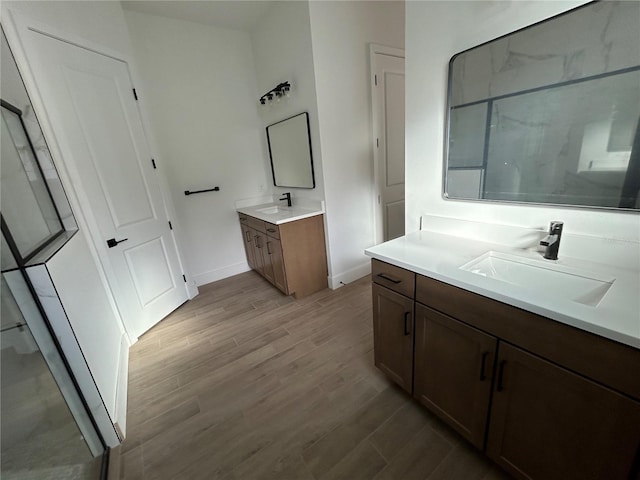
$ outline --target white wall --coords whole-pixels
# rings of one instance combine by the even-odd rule
[[[327,216],[327,232],[330,254],[330,286],[335,287],[366,275],[370,268],[369,260],[363,253],[364,249],[374,244],[373,215],[374,176],[373,171],[373,146],[370,97],[369,43],[375,43],[404,49],[404,2],[354,2],[310,1],[309,5],[314,63]]]
[[[262,139],[264,134],[258,111],[254,64],[249,34],[238,30],[225,29],[125,10],[137,66],[141,77],[140,96],[149,112],[158,147],[158,165],[165,171],[176,212],[174,226],[179,229],[188,267],[198,286],[248,270],[234,202],[238,199],[263,195],[271,191]],[[183,195],[185,190],[205,189],[220,185],[221,191],[188,196]]]
[[[257,83],[256,104],[260,95],[264,94],[281,82],[288,80],[293,84],[291,97],[271,106],[259,106],[263,127],[305,111],[309,112],[312,149],[316,187],[312,189],[303,189],[274,187],[271,175],[268,183],[275,193],[291,191],[294,205],[296,198],[310,198],[316,200],[324,200],[324,187],[317,104],[309,14],[309,6],[307,2],[278,2],[271,5],[267,13],[258,23],[251,33]],[[263,130],[261,140],[267,162],[269,162],[266,135]]]
[[[537,206],[502,205],[449,200],[443,200],[442,195],[444,129],[446,118],[447,73],[449,60],[454,54],[585,3],[579,0],[548,2],[547,1],[522,1],[513,2],[478,1],[460,2],[406,2],[406,232],[418,230],[420,215],[430,214],[543,228],[547,228],[550,220],[564,220],[566,232],[600,235],[605,234],[613,237],[639,240],[640,230],[638,215],[592,210]]]

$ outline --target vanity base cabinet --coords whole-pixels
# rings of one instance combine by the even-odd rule
[[[373,301],[373,327],[374,349],[374,361],[376,366],[405,390],[412,393],[413,362],[413,345],[414,341],[413,332],[414,304],[413,299],[407,297],[374,283],[372,287]]]
[[[393,380],[403,385],[412,385],[414,397],[455,429],[512,475],[524,479],[601,479],[640,480],[640,350],[398,267],[374,259],[372,263],[374,324],[374,354],[376,365]],[[414,357],[402,353],[409,349],[400,340],[399,326],[403,312],[409,311],[414,304]],[[404,285],[405,295],[397,293]],[[385,317],[396,321],[384,323]],[[412,367],[412,378],[406,376]]]
[[[541,479],[635,479],[633,470],[640,446],[640,404],[622,395],[511,345],[500,342],[487,445],[487,454],[515,477]]]
[[[323,215],[318,215],[277,225],[240,213],[239,217],[245,245],[245,250],[249,266],[256,271],[285,294],[300,298],[324,289],[328,287],[326,252],[324,232]]]
[[[416,304],[415,323],[415,344],[414,397],[448,423],[478,448],[483,450],[485,436],[497,342],[497,338],[437,312],[420,304]]]

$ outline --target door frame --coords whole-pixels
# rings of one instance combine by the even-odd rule
[[[91,253],[113,310],[131,344],[137,342],[138,338],[130,329],[117,304],[114,293],[119,287],[110,283],[109,278],[117,278],[109,260],[106,248],[102,239],[96,218],[91,209],[78,171],[64,160],[63,150],[54,133],[49,115],[38,88],[26,51],[25,45],[30,31],[38,33],[123,62],[127,65],[134,86],[141,84],[131,57],[123,53],[32,19],[20,12],[7,8],[3,13],[3,26],[21,75],[51,152],[52,158],[58,170],[60,178],[79,227],[85,231]],[[188,280],[185,284],[187,298],[191,299],[199,293],[192,276],[186,267],[186,263],[182,254],[181,243],[178,232],[179,225],[163,169],[155,170],[163,203],[164,214],[172,221],[174,228],[170,233],[176,249],[179,265]],[[155,141],[149,127],[150,123],[140,95],[138,96],[137,107],[149,151],[157,164],[161,162],[154,145]]]
[[[405,59],[405,50],[398,48],[373,43],[369,44],[370,68],[370,87],[371,97],[370,97],[373,158],[373,176],[374,180],[372,201],[374,241],[376,245],[384,241],[384,225],[382,207],[379,201],[380,193],[380,184],[381,180],[379,172],[380,164],[381,160],[379,150],[376,143],[379,134],[378,129],[378,114],[376,106],[377,99],[376,90],[377,86],[375,77],[377,64],[376,59],[377,54],[397,57]]]

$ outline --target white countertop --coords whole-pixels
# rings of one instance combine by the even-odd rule
[[[579,269],[605,277],[612,277],[616,279],[598,305],[594,307],[563,298],[562,293],[557,291],[545,293],[476,274],[458,268],[490,251],[504,253],[537,261],[547,262],[536,248],[514,247],[439,232],[422,230],[370,248],[365,251],[368,256],[505,303],[640,349],[640,272],[634,251],[628,256],[631,260],[626,266],[606,263],[599,263],[568,256],[561,247],[559,261],[547,261],[562,267]],[[632,250],[638,245],[629,245]]]
[[[236,211],[259,219],[277,225],[310,217],[323,214],[324,210],[321,203],[317,206],[303,205],[294,205],[288,208],[283,201],[278,203],[268,203],[237,208]],[[259,210],[268,209],[271,207],[278,207],[277,213],[268,213],[262,212]]]

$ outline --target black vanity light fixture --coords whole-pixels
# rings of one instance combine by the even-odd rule
[[[261,96],[259,100],[261,105],[266,105],[270,104],[274,102],[278,102],[284,97],[289,97],[290,95],[291,85],[289,81],[286,81],[279,84],[268,92]]]

